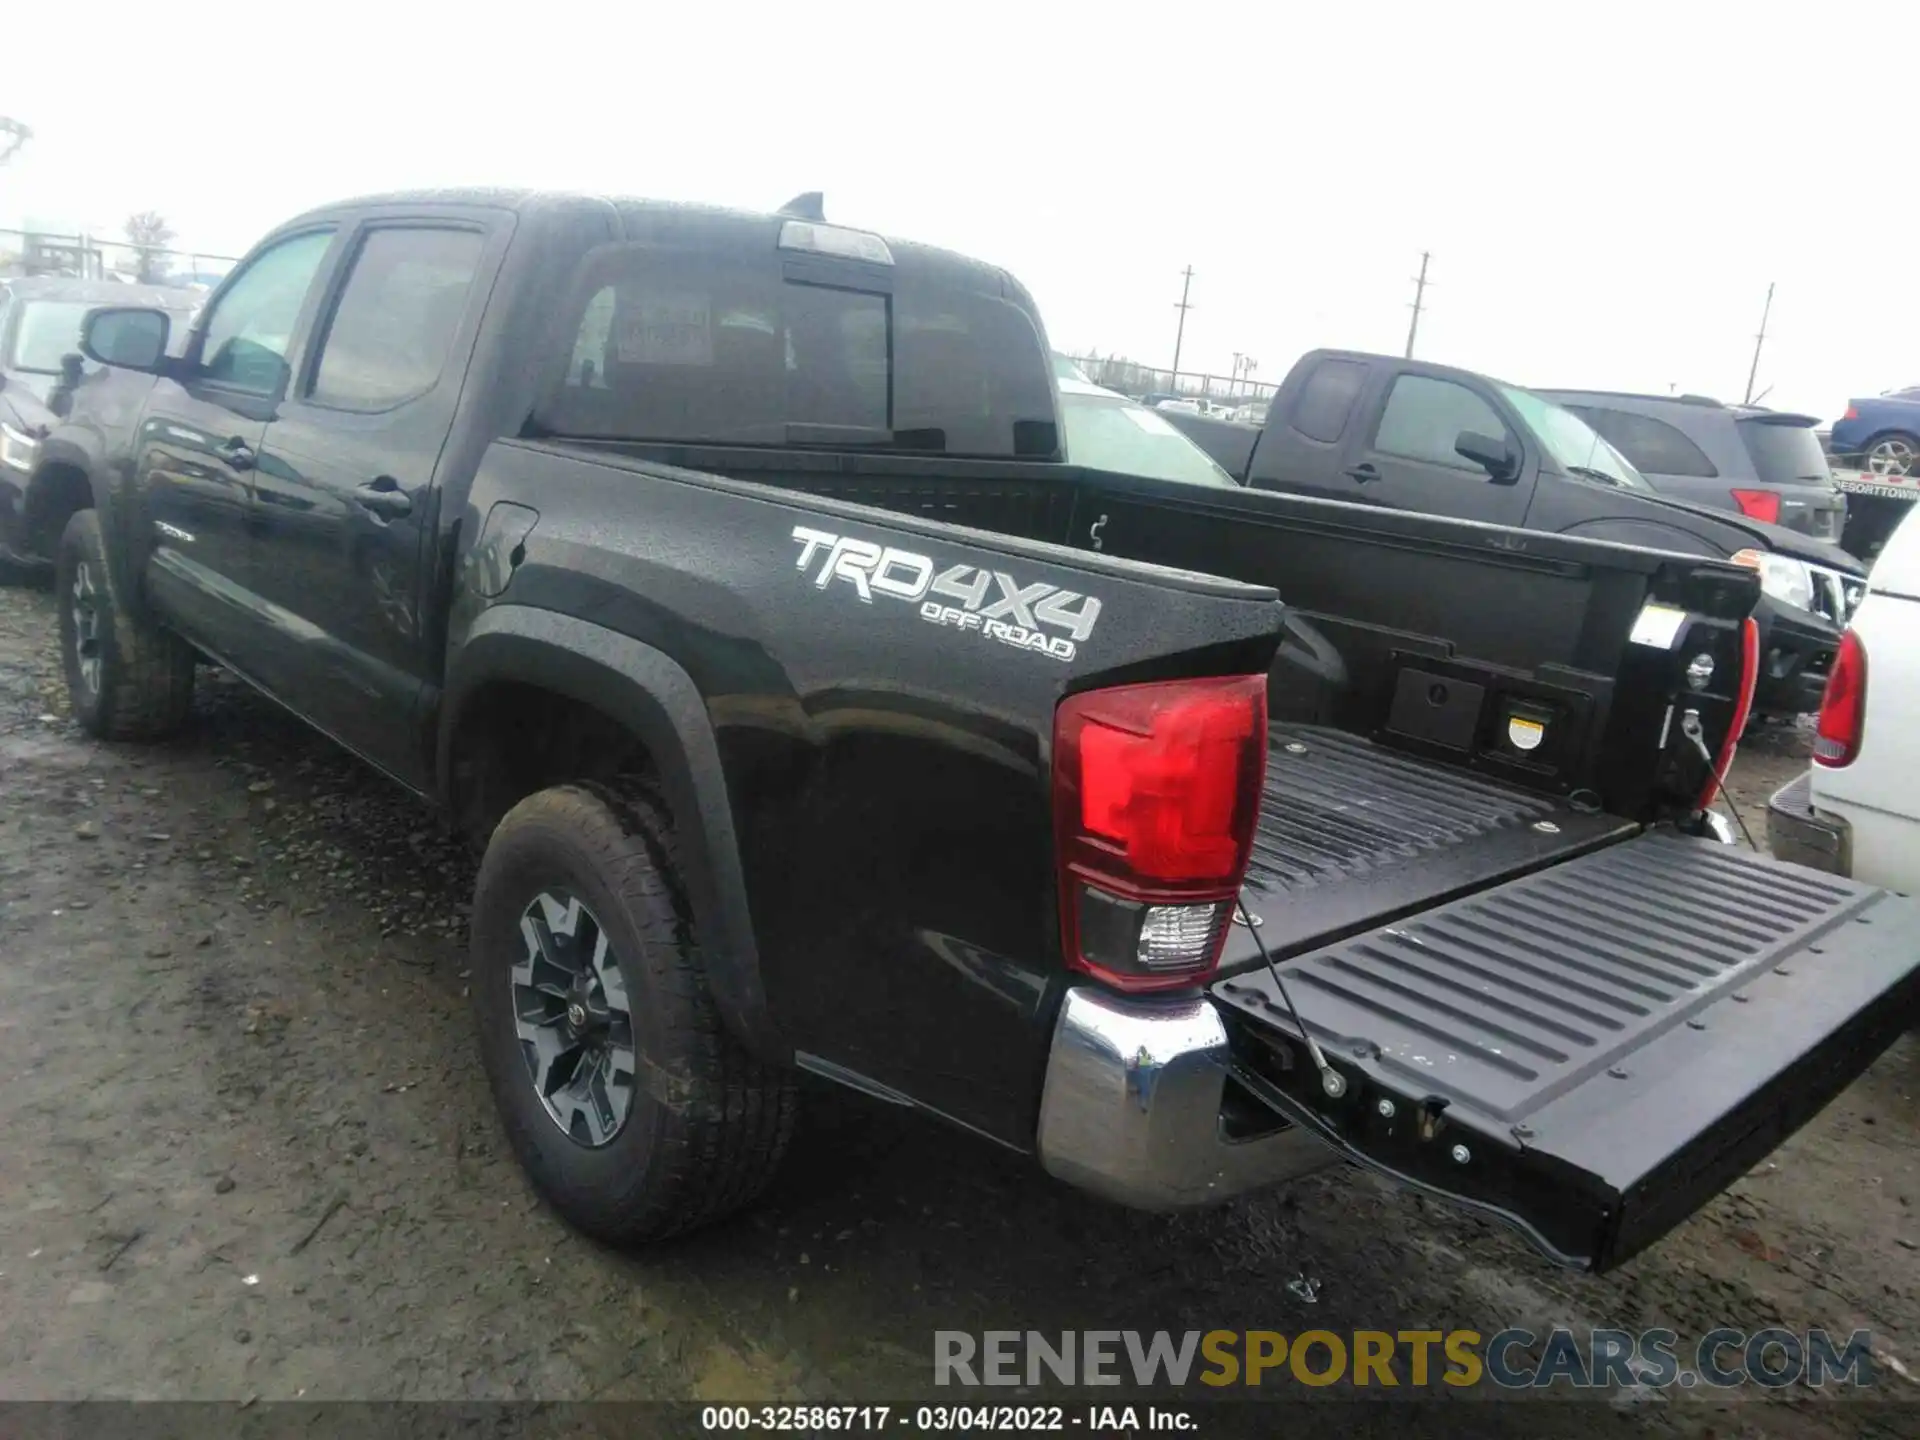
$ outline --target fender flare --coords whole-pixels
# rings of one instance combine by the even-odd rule
[[[23,519],[34,512],[37,500],[44,495],[51,475],[57,470],[76,471],[84,480],[92,508],[104,511],[110,498],[100,479],[95,457],[69,436],[57,429],[41,441],[41,452],[34,468],[20,487],[20,512]]]
[[[76,470],[84,476],[106,540],[107,558],[122,596],[136,597],[135,603],[144,604],[139,572],[145,554],[136,555],[126,541],[132,538],[122,533],[128,511],[109,480],[109,466],[103,462],[94,443],[96,437],[86,431],[62,427],[56,429],[44,440],[41,458],[22,497],[23,509],[48,470],[56,465]]]
[[[664,796],[674,819],[686,872],[683,876],[707,965],[707,979],[726,1026],[759,1060],[790,1064],[791,1055],[769,1013],[734,821],[715,734],[703,697],[689,673],[666,653],[611,629],[559,613],[524,605],[496,604],[479,615],[450,662],[438,726],[436,773],[442,798],[453,796],[452,745],[466,702],[489,681],[508,681],[547,689],[600,710],[635,733],[657,765]]]

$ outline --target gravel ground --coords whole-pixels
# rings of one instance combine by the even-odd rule
[[[1920,1399],[1920,1274],[1915,1087],[1920,1051],[1910,1036],[1786,1148],[1647,1255],[1600,1280],[1557,1272],[1504,1233],[1348,1170],[1206,1214],[1167,1218],[1118,1212],[1057,1186],[1030,1166],[958,1134],[815,1092],[792,1161],[768,1203],[742,1220],[655,1254],[621,1256],[574,1236],[537,1203],[503,1147],[470,1040],[463,942],[471,863],[415,802],[224,675],[206,672],[191,733],[160,748],[101,746],[68,721],[45,592],[0,589],[0,1004],[0,1398],[872,1399],[928,1396],[935,1329],[1421,1328],[1586,1325],[1873,1330],[1885,1397]],[[1791,1403],[1712,1408],[1696,1395],[1580,1407],[1613,1434],[1915,1434],[1880,1408],[1799,1390]],[[1804,731],[1756,736],[1743,750],[1731,790],[1762,843],[1764,796],[1804,764]],[[1538,1405],[1484,1405],[1430,1433],[1541,1434]]]

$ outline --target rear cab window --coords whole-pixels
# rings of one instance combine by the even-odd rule
[[[1326,359],[1317,364],[1302,386],[1289,422],[1290,428],[1309,439],[1328,444],[1336,442],[1342,437],[1354,406],[1366,382],[1368,366],[1358,361]]]
[[[586,255],[575,278],[562,335],[564,369],[536,406],[535,422],[546,433],[567,437],[780,447],[807,446],[927,452],[964,456],[1058,458],[1051,354],[1029,312],[1001,291],[998,274],[907,245],[887,247],[888,263],[797,254],[780,246],[781,222],[748,217],[695,216],[683,225],[659,224],[649,239],[604,245]]]

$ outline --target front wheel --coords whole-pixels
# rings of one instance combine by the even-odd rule
[[[158,739],[177,731],[191,712],[195,653],[181,639],[131,610],[114,580],[96,511],[83,509],[71,517],[62,535],[56,560],[56,592],[62,655],[73,715],[90,735],[109,740]]]
[[[622,1245],[662,1239],[723,1217],[756,1199],[772,1177],[790,1136],[796,1101],[790,1077],[753,1059],[726,1030],[710,993],[681,878],[673,826],[664,806],[642,786],[562,785],[529,796],[508,813],[492,836],[480,870],[473,909],[471,981],[482,1056],[511,1145],[539,1191],[576,1227]]]

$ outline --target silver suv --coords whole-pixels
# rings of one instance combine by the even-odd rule
[[[1846,497],[1836,486],[1812,417],[1749,406],[1731,406],[1703,396],[1658,396],[1600,391],[1538,390],[1540,394],[1575,412],[1624,455],[1658,492],[1674,500],[1737,512],[1825,540],[1837,541],[1845,525]]]

